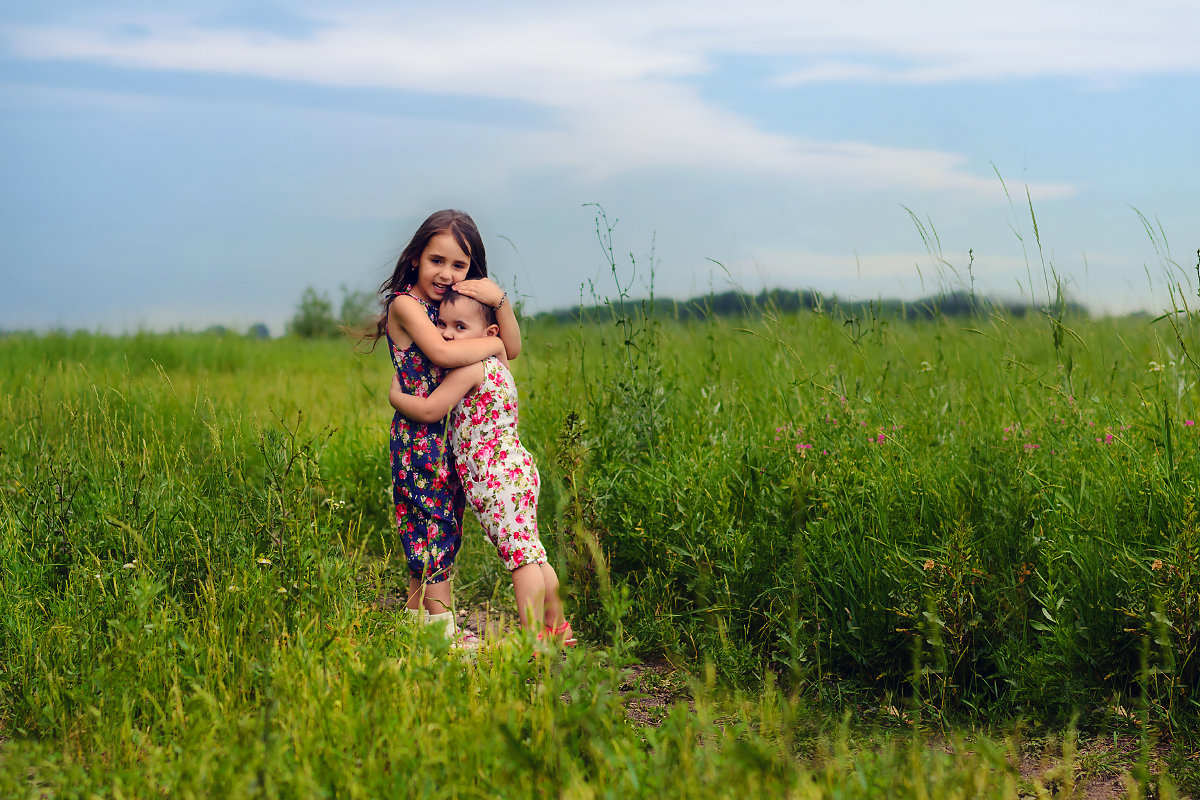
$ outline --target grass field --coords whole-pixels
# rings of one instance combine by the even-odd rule
[[[402,590],[388,516],[386,356],[354,354],[347,342],[181,335],[0,337],[0,795],[41,797],[626,796],[966,797],[1087,796],[1076,779],[1090,757],[1074,737],[1131,741],[1119,768],[1135,797],[1200,792],[1195,763],[1200,702],[1200,330],[1193,315],[1164,320],[988,316],[915,322],[816,314],[683,322],[633,304],[605,324],[530,323],[515,371],[522,394],[522,435],[543,473],[542,532],[570,594],[572,620],[588,644],[559,659],[535,659],[521,640],[465,663],[377,602]],[[455,588],[459,604],[505,603],[505,577],[471,526]],[[1056,741],[1057,766],[1031,776],[1020,744],[1035,735]],[[640,691],[673,699],[649,722],[627,716]],[[654,672],[629,672],[641,658],[667,665]]]

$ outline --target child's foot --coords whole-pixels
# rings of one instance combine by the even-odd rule
[[[467,628],[459,627],[450,646],[451,649],[472,652],[479,650],[482,645],[481,639],[471,630]]]
[[[574,647],[577,643],[577,639],[574,637],[572,629],[568,621],[565,621],[557,627],[546,625],[541,633],[537,637],[539,641],[548,640],[563,647]]]

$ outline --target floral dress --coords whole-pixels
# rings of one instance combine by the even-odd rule
[[[485,371],[485,378],[455,406],[450,416],[455,466],[465,494],[487,537],[496,547],[503,562],[510,571],[524,565],[547,563],[546,551],[538,536],[536,518],[540,479],[531,454],[521,446],[517,433],[518,412],[516,387],[510,372],[495,356],[482,361]]]
[[[411,575],[424,578],[427,583],[437,583],[447,578],[461,544],[464,496],[454,468],[453,455],[446,440],[445,420],[427,424],[410,420],[397,411],[391,423],[389,448],[396,523]],[[392,360],[404,391],[425,398],[439,385],[446,371],[431,362],[414,342],[404,349],[398,348],[389,333],[387,337]],[[422,300],[431,321],[436,322],[438,313],[436,307]]]

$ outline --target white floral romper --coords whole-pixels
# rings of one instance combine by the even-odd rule
[[[506,568],[511,571],[525,565],[547,563],[546,551],[538,536],[536,519],[540,479],[531,454],[520,444],[517,432],[518,414],[516,385],[509,370],[494,356],[483,361],[485,376],[480,385],[467,394],[451,412],[452,447],[457,471],[467,499],[488,538],[497,549]]]

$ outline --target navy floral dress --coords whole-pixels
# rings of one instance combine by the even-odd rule
[[[411,573],[429,583],[437,583],[447,579],[461,544],[465,497],[458,478],[444,420],[428,424],[412,421],[397,411],[392,420],[389,444],[394,503],[398,531]],[[414,342],[404,349],[398,348],[389,333],[387,337],[392,360],[404,392],[423,397],[429,396],[445,376],[446,370],[432,363]],[[419,300],[424,305],[431,321],[437,322],[438,308],[406,292],[399,292]]]

